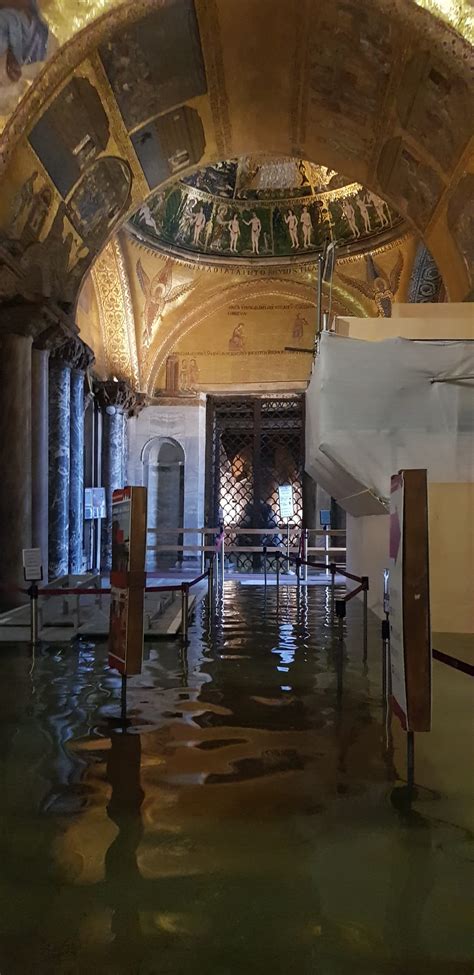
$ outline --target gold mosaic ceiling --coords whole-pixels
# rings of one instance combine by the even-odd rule
[[[293,157],[273,157],[262,154],[225,160],[198,170],[190,176],[182,178],[153,194],[131,219],[128,226],[131,233],[145,243],[164,251],[197,259],[201,263],[225,262],[282,263],[306,261],[322,249],[326,241],[337,242],[339,248],[359,253],[388,240],[400,233],[403,221],[397,212],[377,195],[326,167]]]

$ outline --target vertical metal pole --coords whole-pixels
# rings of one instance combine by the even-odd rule
[[[224,531],[222,525],[222,530],[221,553],[221,589],[223,594],[224,590],[225,574],[225,536]]]
[[[323,271],[323,259],[321,254],[318,258],[318,271],[317,294],[317,321],[316,334],[318,338],[322,328],[322,301],[323,283],[322,279]]]
[[[276,553],[276,576],[277,592],[279,592],[280,580],[280,553]]]
[[[188,606],[189,594],[187,585],[182,585],[181,591],[182,597],[182,616],[181,629],[183,640],[187,640],[188,634]]]
[[[413,790],[415,782],[415,748],[414,731],[407,731],[407,782],[409,790]]]
[[[264,577],[264,583],[265,589],[266,591],[267,585],[267,548],[264,544],[263,549],[263,555]]]
[[[202,529],[200,533],[201,545],[202,550],[201,553],[201,574],[203,574],[205,570],[205,560],[206,554],[205,550],[206,542],[206,534]]]
[[[367,577],[362,577],[362,581],[364,586],[363,595],[363,643],[364,661],[367,661],[368,639],[368,590],[369,586]]]
[[[287,551],[287,572],[289,575],[290,569],[290,534],[289,519],[287,519],[287,547],[286,545]]]
[[[36,585],[32,585],[30,591],[30,601],[31,623],[31,642],[34,646],[38,641],[38,589]]]
[[[208,604],[209,604],[208,608],[210,609],[212,605],[213,595],[213,564],[211,559],[208,569]]]
[[[297,586],[298,592],[300,589],[301,580],[300,576],[301,568],[301,563],[299,557],[297,560],[296,566]]]
[[[127,677],[124,673],[121,676],[121,718],[122,722],[125,722],[127,717]]]
[[[335,584],[336,566],[333,562],[330,567],[331,571],[331,603],[330,607],[331,617],[331,621],[335,620],[334,619],[335,603]]]
[[[326,525],[324,529],[325,551],[325,558],[326,570],[326,574],[328,574],[329,568],[329,538],[328,529]]]
[[[303,534],[303,559],[305,563],[308,561],[308,529],[304,529]],[[308,566],[305,564],[303,568],[303,580],[307,583],[308,575]]]

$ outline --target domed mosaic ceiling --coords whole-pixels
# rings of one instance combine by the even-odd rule
[[[245,157],[220,162],[180,180],[155,194],[133,217],[129,224],[131,231],[146,243],[174,253],[199,256],[200,260],[233,262],[244,260],[286,262],[290,260],[306,260],[321,250],[326,239],[335,240],[341,248],[352,244],[354,250],[365,249],[400,232],[403,220],[386,202],[367,189],[324,167],[299,159],[270,159],[259,157]]]

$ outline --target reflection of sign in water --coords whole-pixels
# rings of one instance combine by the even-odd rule
[[[403,727],[411,731],[429,731],[431,724],[431,646],[429,588],[427,491],[426,470],[405,470],[392,477],[390,519],[390,645],[392,696],[394,707],[400,718]]]
[[[294,514],[293,489],[292,485],[283,485],[278,488],[279,497],[280,513],[282,520],[289,520],[293,518]]]
[[[24,549],[22,554],[23,556],[23,565],[25,581],[30,582],[35,582],[43,580],[43,573],[41,551],[38,547],[34,549]]]
[[[85,488],[85,503],[84,514],[85,520],[92,520],[106,517],[106,507],[105,488]]]
[[[137,674],[141,672],[143,648],[143,622],[145,575],[146,517],[146,489],[141,487],[127,488],[114,492],[112,507],[112,554],[111,585],[112,593],[110,613],[109,652],[109,665],[125,675]]]

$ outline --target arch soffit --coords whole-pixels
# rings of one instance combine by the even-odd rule
[[[223,0],[195,0],[205,84],[203,93],[191,98],[205,137],[201,156],[179,170],[183,175],[200,165],[243,152],[271,151],[291,155],[295,152],[335,168],[386,197],[428,241],[453,298],[467,285],[466,261],[458,246],[444,247],[438,236],[439,222],[445,242],[447,200],[473,157],[466,124],[473,93],[466,79],[472,48],[427,12],[404,0],[355,0],[346,4],[335,33],[333,20],[340,16],[331,0],[302,0],[298,19],[294,18],[294,2],[286,0],[279,7],[280,26],[262,16],[262,3],[272,9],[272,0],[255,0],[255,30],[262,32],[262,63],[253,61],[253,72],[240,71],[241,80],[252,76],[252,90],[232,74],[232,56],[245,59],[249,4],[245,5],[247,21],[241,26],[233,6],[234,28],[229,34],[229,5]],[[150,189],[138,157],[132,129],[118,105],[98,51],[98,46],[119,44],[123,32],[150,14],[164,14],[174,6],[165,0],[131,0],[102,17],[65,45],[44,69],[6,127],[0,145],[0,168],[8,183],[29,134],[72,77],[88,77],[105,107],[115,145],[130,168],[132,182],[127,212],[121,212],[112,228],[103,229],[81,249],[76,239],[77,253],[87,251],[78,272],[66,262],[55,296],[63,299],[67,277],[77,292],[84,272],[123,220],[161,184],[172,179],[165,176]],[[274,71],[283,79],[284,97],[275,100],[271,76]],[[321,58],[321,32],[341,50],[327,48],[328,65]],[[329,72],[334,80],[330,90],[346,91],[337,104],[326,92]],[[365,37],[359,51],[353,44],[355,24]],[[67,204],[54,186],[59,209]],[[282,38],[284,24],[292,28],[287,37]],[[1,230],[9,236],[9,216]],[[256,82],[255,72],[262,70],[261,85]],[[299,51],[298,71],[292,70]],[[249,116],[249,104],[258,106]],[[315,111],[320,124],[311,122]],[[185,107],[190,97],[180,101]],[[438,129],[433,139],[433,123]]]
[[[188,312],[182,315],[176,323],[162,339],[158,338],[151,350],[148,358],[142,368],[142,379],[145,391],[152,395],[160,368],[179,340],[220,311],[226,309],[238,295],[239,301],[267,298],[278,298],[313,305],[316,309],[316,302],[314,285],[267,278],[261,282],[250,281],[233,284],[225,288],[219,288],[204,302],[197,307],[193,306]],[[336,283],[333,287],[333,301],[341,306],[345,313],[364,317],[368,314],[367,310],[359,300]],[[328,286],[324,284],[323,293],[327,299],[329,293]]]

